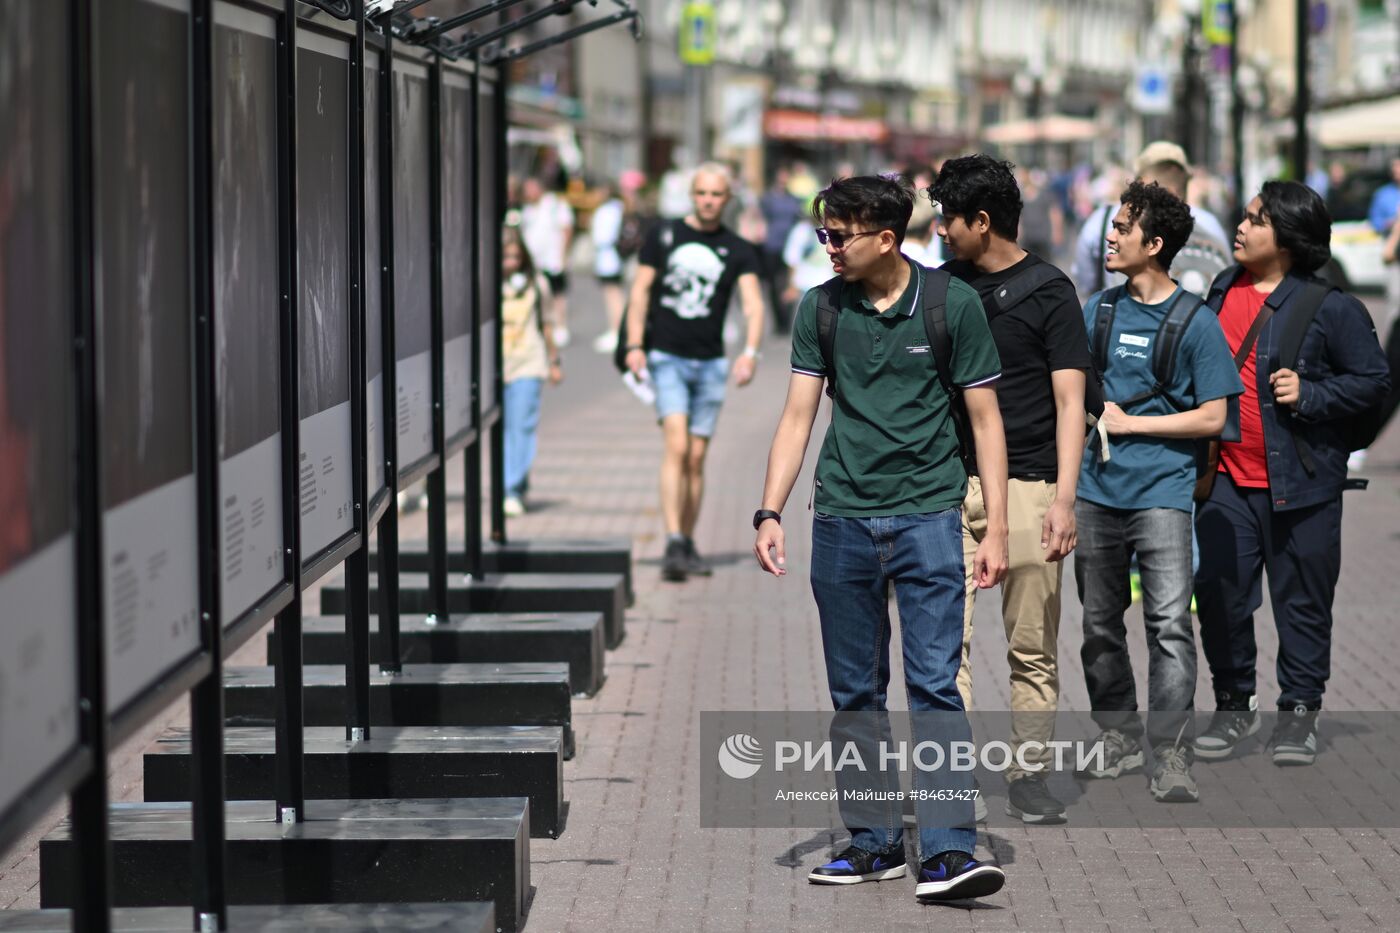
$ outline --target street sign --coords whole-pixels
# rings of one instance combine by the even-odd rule
[[[1171,83],[1165,68],[1160,65],[1141,65],[1137,70],[1134,82],[1132,101],[1137,111],[1144,114],[1169,114],[1172,108]]]
[[[693,0],[683,5],[679,35],[679,56],[682,64],[705,67],[714,64],[716,48],[716,28],[714,8],[710,0]]]
[[[1232,38],[1233,27],[1232,18],[1232,8],[1235,0],[1207,0],[1202,5],[1202,35],[1209,44],[1219,46],[1230,45]]]

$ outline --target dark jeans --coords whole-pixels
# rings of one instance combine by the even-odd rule
[[[1083,610],[1084,641],[1080,654],[1096,723],[1140,738],[1144,730],[1139,715],[1134,676],[1128,653],[1124,615],[1131,604],[1129,575],[1132,556],[1137,556],[1143,593],[1143,609],[1149,655],[1147,738],[1154,747],[1182,741],[1188,749],[1194,736],[1190,713],[1193,709],[1197,672],[1196,649],[1189,608],[1191,596],[1191,513],[1172,509],[1121,510],[1108,508],[1080,499],[1076,505],[1078,544],[1075,554],[1075,578]]]
[[[818,608],[830,694],[838,716],[832,734],[843,728],[842,712],[885,711],[890,672],[889,651],[890,640],[889,587],[892,582],[900,616],[906,687],[911,712],[935,711],[938,715],[914,719],[915,742],[923,740],[920,723],[936,734],[935,742],[972,741],[956,679],[961,661],[964,604],[961,510],[956,508],[937,513],[865,518],[814,515],[810,581]],[[971,798],[960,802],[918,806],[921,860],[951,849],[972,853],[976,835]],[[902,840],[902,805],[897,799],[878,811],[884,826],[870,826],[871,808],[847,806],[843,784],[853,782],[879,790],[888,778],[878,768],[872,776],[838,774],[838,789],[843,790],[841,810],[855,845],[873,852],[897,846]],[[913,770],[915,789],[928,791],[971,790],[971,772]],[[898,790],[898,773],[892,775],[889,790]],[[889,735],[875,736],[865,727],[867,742]],[[871,721],[869,716],[844,719]]]
[[[781,251],[772,251],[764,248],[761,253],[762,277],[766,286],[775,324],[775,333],[781,334],[790,333],[794,309],[789,307],[782,297],[789,283],[790,271],[783,259]]]
[[[1340,569],[1341,498],[1303,509],[1278,512],[1272,510],[1269,489],[1240,488],[1224,473],[1215,482],[1210,499],[1199,507],[1196,523],[1202,554],[1196,584],[1202,643],[1215,689],[1251,694],[1256,690],[1256,646],[1253,614],[1262,604],[1262,575],[1267,572],[1272,609],[1278,634],[1277,679],[1281,690],[1277,707],[1290,710],[1297,703],[1319,708],[1330,671],[1332,605]]]

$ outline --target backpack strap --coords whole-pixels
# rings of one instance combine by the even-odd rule
[[[1106,372],[1108,363],[1112,328],[1116,313],[1116,306],[1125,291],[1121,284],[1102,293],[1096,313],[1093,332],[1091,336],[1091,357],[1101,379]]]
[[[954,384],[952,364],[954,348],[947,321],[947,297],[952,275],[944,269],[925,269],[922,311],[926,334],[934,360],[936,375],[949,400],[949,413],[958,447],[959,457],[969,475],[976,473],[975,444],[960,388]]]
[[[842,281],[838,275],[816,287],[817,334],[826,378],[826,394],[834,399],[836,383],[835,350],[835,341],[839,312],[839,291]]]
[[[1275,369],[1286,367],[1296,369],[1304,337],[1324,302],[1335,287],[1320,278],[1308,277],[1298,288],[1297,296],[1290,301],[1289,313],[1283,325],[1279,348],[1274,364]],[[1316,471],[1315,459],[1309,444],[1297,431],[1292,431],[1295,448],[1305,470],[1309,476],[1314,476]]]
[[[1031,265],[1003,283],[993,296],[999,313],[1005,313],[1047,284],[1062,279],[1068,283],[1069,279],[1060,269],[1048,262],[1040,261]]]

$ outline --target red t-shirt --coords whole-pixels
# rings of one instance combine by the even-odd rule
[[[1239,373],[1245,389],[1239,399],[1241,436],[1239,443],[1221,443],[1220,469],[1227,472],[1238,486],[1254,488],[1267,488],[1269,484],[1265,443],[1260,410],[1256,372],[1257,341]],[[1226,294],[1219,318],[1226,339],[1232,354],[1238,352],[1248,331],[1263,307],[1268,295],[1254,290],[1252,277],[1244,272]]]

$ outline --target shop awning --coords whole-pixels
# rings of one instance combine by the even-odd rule
[[[1013,120],[985,127],[981,135],[985,141],[1002,145],[1012,145],[1043,142],[1056,143],[1086,141],[1098,138],[1103,132],[1094,120],[1060,114],[1052,114],[1040,118]]]
[[[1316,117],[1319,141],[1324,148],[1356,148],[1377,145],[1400,145],[1400,94],[1386,99],[1353,104],[1319,112]]]
[[[764,116],[764,133],[768,138],[778,140],[807,141],[859,142],[882,143],[888,138],[889,132],[887,125],[880,119],[776,109],[767,111]]]

